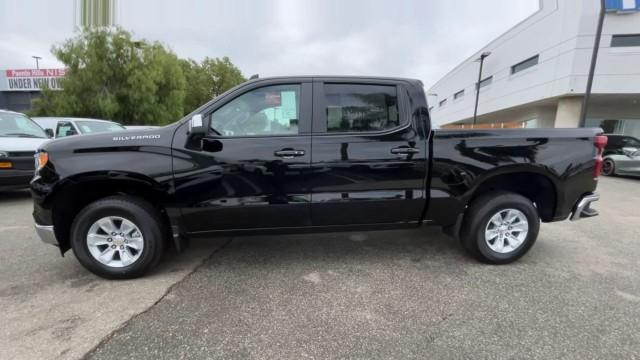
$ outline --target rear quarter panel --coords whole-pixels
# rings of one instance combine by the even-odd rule
[[[595,162],[595,149],[593,142],[595,135],[602,133],[602,129],[590,128],[588,129],[506,129],[484,130],[435,130],[432,137],[431,198],[428,211],[425,218],[441,225],[452,225],[468,204],[475,191],[484,182],[497,175],[520,172],[540,174],[548,178],[554,186],[557,199],[553,217],[553,221],[566,219],[579,197],[585,193],[596,190],[597,182],[592,175]]]

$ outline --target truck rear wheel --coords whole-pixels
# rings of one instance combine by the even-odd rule
[[[471,255],[484,262],[494,264],[504,264],[512,262],[524,255],[531,247],[537,239],[540,221],[537,210],[530,200],[518,194],[506,192],[491,192],[474,200],[468,209],[464,219],[461,235],[462,244]]]
[[[71,245],[75,255],[81,264],[90,271],[97,275],[105,278],[124,279],[139,277],[155,266],[159,261],[163,253],[165,238],[161,218],[157,210],[145,201],[136,198],[124,196],[115,196],[98,200],[88,205],[76,216],[71,229]]]

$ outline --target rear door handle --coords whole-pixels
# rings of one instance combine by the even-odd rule
[[[391,151],[392,154],[403,154],[401,155],[415,154],[420,152],[420,150],[419,148],[407,147],[395,147],[397,148],[392,148]]]
[[[305,151],[303,150],[285,149],[281,149],[283,150],[275,151],[274,154],[275,156],[280,157],[287,159],[291,159],[291,158],[303,156],[305,155]]]

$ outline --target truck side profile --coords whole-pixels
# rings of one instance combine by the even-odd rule
[[[71,248],[84,267],[103,277],[128,278],[142,275],[157,263],[166,245],[182,250],[189,238],[236,234],[263,234],[390,229],[436,225],[458,239],[469,253],[486,263],[501,264],[512,262],[526,253],[537,238],[540,222],[550,222],[598,215],[589,205],[598,199],[596,190],[606,138],[600,129],[531,129],[433,130],[422,83],[418,80],[368,77],[284,77],[251,80],[219,96],[176,123],[156,129],[65,138],[44,144],[37,155],[38,167],[31,183],[36,230],[43,241],[59,246],[62,254]]]

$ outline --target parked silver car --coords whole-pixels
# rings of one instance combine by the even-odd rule
[[[608,134],[609,140],[605,153],[602,172],[605,175],[617,175],[640,176],[640,140],[633,137],[620,135]]]
[[[92,119],[86,118],[56,117],[34,117],[33,120],[44,129],[51,129],[54,138],[58,138],[68,136],[82,134],[88,134],[106,132],[126,131],[126,129],[121,125],[115,122],[107,120]]]

